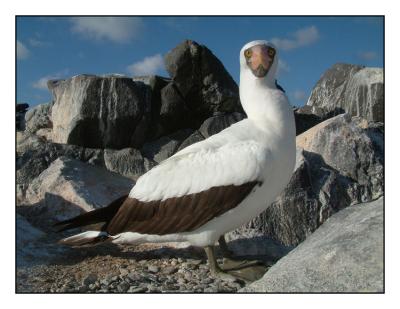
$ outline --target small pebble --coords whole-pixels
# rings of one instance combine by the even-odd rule
[[[97,278],[97,275],[92,273],[87,276],[82,280],[82,284],[87,286],[92,284],[96,282]]]
[[[158,273],[160,269],[159,268],[158,266],[157,266],[152,265],[148,266],[148,271],[152,273]]]
[[[121,292],[127,292],[129,290],[130,286],[128,283],[124,282],[123,282],[117,286],[118,291]]]
[[[176,267],[172,266],[168,266],[164,268],[163,271],[165,274],[170,275],[176,273],[178,269]]]
[[[135,287],[133,286],[126,292],[131,293],[142,293],[147,291],[148,290],[147,287]]]

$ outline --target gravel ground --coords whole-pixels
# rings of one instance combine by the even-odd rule
[[[16,276],[16,293],[23,293],[230,293],[235,292],[245,285],[243,281],[231,282],[213,278],[209,271],[205,255],[202,249],[190,247],[181,249],[177,249],[160,245],[141,245],[133,247],[118,246],[111,244],[105,244],[96,247],[82,248],[64,248],[63,252],[39,261],[33,255],[32,259],[33,263],[17,267]],[[47,247],[49,251],[57,245],[47,239],[47,243],[42,242],[37,246]],[[218,262],[223,263],[221,257]]]

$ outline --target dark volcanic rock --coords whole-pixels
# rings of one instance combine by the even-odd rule
[[[21,131],[25,130],[25,114],[28,108],[29,108],[29,104],[25,103],[18,103],[16,106],[16,129],[17,131]]]
[[[106,168],[111,171],[132,179],[136,179],[156,165],[157,164],[153,161],[143,157],[140,151],[132,148],[128,148],[120,150],[104,149],[104,159]]]
[[[82,161],[94,165],[104,166],[103,150],[99,149],[95,149],[85,148],[73,145],[60,144],[49,142],[42,138],[34,134],[24,132],[17,135],[17,161],[16,168],[17,166],[16,180],[17,184],[28,184],[51,164],[55,160],[61,156],[64,156]]]
[[[103,77],[91,75],[80,75],[65,80],[49,81],[48,85],[53,94],[54,102],[52,110],[53,132],[53,138],[55,142],[72,144],[92,148],[112,148],[116,149],[141,146],[148,136],[151,119],[151,96],[148,88],[141,82],[135,82],[130,78],[112,75]]]
[[[233,113],[229,114],[223,114],[211,117],[204,121],[204,122],[199,129],[199,131],[203,136],[204,138],[208,138],[208,137],[218,133],[224,129],[237,122],[242,120],[246,117],[244,114],[240,113]]]
[[[144,145],[141,151],[144,156],[159,163],[171,156],[176,152],[177,152],[178,148],[182,142],[184,140],[193,132],[190,128],[185,130],[182,130],[174,133],[167,136],[162,137],[158,140],[147,143]]]
[[[155,75],[149,75],[151,76],[133,77],[132,80],[138,83],[143,83],[149,90],[145,93],[150,96],[151,108],[151,125],[149,131],[151,138],[156,138],[162,135],[170,133],[170,131],[165,131],[165,128],[161,127],[160,120],[161,100],[161,91],[171,80],[167,78]]]
[[[341,211],[330,218],[301,244],[280,260],[259,280],[242,289],[241,292],[361,292],[383,292],[383,198],[376,201],[352,206]]]
[[[179,92],[177,88],[175,83],[171,82],[161,90],[161,99],[160,120],[160,124],[165,128],[167,132],[173,131],[183,127],[189,127],[193,125],[190,120],[191,120],[190,113],[185,105],[185,101]]]
[[[318,106],[312,106],[306,105],[299,108],[294,109],[295,122],[296,126],[296,136],[304,132],[318,124],[328,119],[346,112],[341,108],[336,108],[328,112],[325,108],[316,107]]]
[[[194,132],[187,138],[182,142],[177,151],[179,151],[187,147],[188,146],[200,141],[204,140],[205,139],[203,135],[197,130]]]
[[[347,64],[339,63],[334,65],[328,70],[324,74],[313,89],[309,99],[307,105],[323,108],[327,112],[331,112],[337,108],[341,108],[346,112],[353,116],[359,116],[371,121],[375,121],[384,122],[384,101],[383,94],[384,90],[383,79],[383,69],[379,68],[372,68]]]
[[[371,201],[383,195],[383,132],[380,126],[357,117],[351,118],[347,113],[327,120],[298,136],[296,142],[298,146],[297,155],[296,167],[293,176],[283,192],[267,210],[244,227],[237,231],[242,234],[258,232],[277,240],[286,245],[297,245],[316,229],[334,213],[343,208],[356,203]]]
[[[26,130],[27,130],[32,133],[34,133],[43,128],[52,128],[51,115],[51,107],[52,107],[51,103],[45,103],[36,106],[28,111],[25,115]]]
[[[215,112],[242,112],[242,108],[239,101],[238,87],[223,65],[212,53],[208,48],[193,41],[186,40],[168,53],[165,57],[165,62],[166,68],[176,86],[186,103],[186,107],[197,116],[198,121],[196,125],[200,125],[204,120]]]

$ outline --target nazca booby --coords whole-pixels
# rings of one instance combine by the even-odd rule
[[[101,222],[105,222],[100,231],[88,231],[63,239],[61,243],[75,246],[90,245],[108,241],[119,244],[136,244],[150,242],[175,242],[184,241],[196,246],[204,247],[208,257],[211,272],[215,275],[225,274],[215,259],[214,250],[215,241],[219,240],[222,249],[227,247],[222,235],[246,223],[267,208],[284,188],[291,176],[295,165],[295,125],[293,112],[285,94],[276,87],[275,76],[278,64],[278,53],[275,45],[263,40],[257,40],[247,44],[240,50],[240,100],[248,118],[234,124],[217,134],[197,143],[191,145],[178,152],[140,177],[128,195],[115,200],[107,207],[95,210],[57,224],[63,230]]]

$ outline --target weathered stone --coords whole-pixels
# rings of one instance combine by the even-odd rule
[[[46,257],[47,253],[43,250],[37,250],[34,245],[41,237],[45,236],[44,232],[32,226],[25,218],[18,214],[16,216],[16,262],[18,266],[25,266],[30,264],[33,260],[43,258],[44,254]]]
[[[49,81],[48,85],[53,94],[54,104],[52,109],[53,137],[55,142],[72,144],[92,148],[112,148],[116,149],[141,146],[146,139],[151,119],[151,99],[148,88],[143,83],[135,82],[130,78],[118,76],[109,76],[80,75],[64,80]]]
[[[29,106],[29,104],[25,103],[17,103],[16,106],[16,130],[19,131],[24,131],[25,129],[25,115]]]
[[[71,159],[65,157],[61,157],[56,160],[30,184],[26,193],[26,202],[18,207],[18,211],[38,221],[37,224],[45,224],[47,221],[52,222],[55,220],[64,220],[79,214],[83,212],[106,206],[114,200],[128,193],[133,185],[133,181],[129,179],[110,172],[102,168],[96,167]]]
[[[260,235],[268,236],[286,245],[297,245],[315,230],[333,214],[339,210],[350,205],[373,200],[383,195],[383,134],[379,126],[357,117],[351,118],[347,113],[327,120],[307,131],[297,137],[297,145],[304,148],[298,148],[295,170],[289,183],[281,194],[269,208],[245,226],[236,231],[238,234],[248,235],[256,232]]]
[[[25,119],[26,129],[30,132],[34,133],[40,129],[45,128],[52,128],[51,113],[51,107],[52,107],[51,103],[43,103],[45,104],[40,104],[27,111],[25,115]]]
[[[309,99],[307,105],[320,107],[329,112],[339,108],[353,116],[359,116],[371,121],[376,121],[383,122],[384,116],[384,104],[383,93],[384,89],[383,80],[383,68],[373,68],[339,63],[334,65],[328,70],[324,74],[313,89]]]
[[[140,151],[132,148],[124,148],[126,149],[119,150],[105,149],[104,154],[104,159],[106,168],[111,171],[135,180],[156,165],[155,162],[144,157],[142,155]]]
[[[224,129],[235,123],[244,119],[245,115],[241,113],[232,113],[230,114],[223,114],[211,117],[204,121],[204,122],[199,129],[199,131],[202,135],[205,138],[209,138],[208,137],[218,133]]]
[[[179,151],[187,147],[188,146],[200,141],[204,140],[205,139],[203,135],[197,130],[194,132],[187,138],[182,142],[177,150],[178,151]]]
[[[186,102],[186,106],[189,110],[193,111],[202,118],[201,115],[211,115],[215,112],[227,112],[242,111],[239,101],[238,88],[236,84],[223,65],[212,53],[208,48],[193,41],[187,40],[177,46],[165,56],[165,65],[167,70],[177,87],[179,92]]]
[[[95,283],[98,277],[97,278],[97,274],[93,273],[92,273],[88,275],[82,280],[82,284],[85,286],[89,286]]]
[[[287,255],[280,260],[259,280],[244,288],[240,292],[372,292],[383,292],[383,198],[373,202],[355,205],[342,210],[330,218],[301,244]]]
[[[154,265],[150,265],[149,267],[148,265],[148,271],[152,273],[158,273],[160,269],[159,268],[159,267]]]
[[[42,137],[47,141],[52,141],[53,132],[51,128],[40,128],[42,129],[38,129],[35,133],[37,136]]]
[[[55,160],[61,156],[64,156],[82,161],[94,165],[104,166],[103,150],[99,149],[95,149],[85,148],[73,145],[58,144],[47,141],[43,138],[25,131],[26,132],[17,132],[17,139],[17,184],[25,185],[28,184],[51,164]]]
[[[155,161],[155,162],[159,163],[171,156],[175,153],[182,142],[185,139],[192,133],[192,130],[186,129],[167,136],[162,137],[156,141],[150,142],[145,144],[142,149],[142,153],[145,157]]]
[[[157,138],[160,136],[171,133],[167,130],[160,124],[161,95],[161,91],[171,80],[167,78],[155,75],[151,75],[149,76],[133,77],[132,80],[138,83],[142,83],[150,90],[145,93],[150,96],[151,108],[151,125],[149,128],[150,136],[153,138]]]
[[[184,98],[180,94],[175,83],[171,82],[161,90],[161,92],[160,124],[169,132],[172,132],[185,127],[188,127],[194,123],[190,123],[192,118],[190,112],[186,107]]]
[[[306,131],[320,123],[339,114],[344,114],[344,110],[341,108],[337,108],[333,110],[329,111],[319,107],[306,105],[299,108],[294,108],[294,112],[296,127],[296,136]]]

